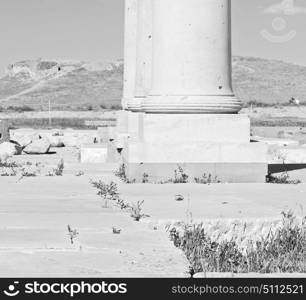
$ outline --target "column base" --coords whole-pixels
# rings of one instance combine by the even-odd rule
[[[150,95],[142,104],[142,110],[147,113],[183,113],[188,114],[192,113],[197,114],[233,114],[237,113],[241,110],[242,106],[242,102],[233,95]]]
[[[175,170],[178,171],[179,166],[183,171],[188,176],[187,183],[257,183],[263,183],[266,181],[267,169],[267,163],[220,163],[214,162],[216,163],[127,163],[127,175],[128,179],[137,183],[168,183],[175,182]]]
[[[130,101],[128,102],[127,106],[129,111],[134,112],[141,112],[142,110],[142,105],[144,98],[142,97],[135,97]]]
[[[264,182],[267,174],[267,145],[260,143],[250,143],[250,123],[247,115],[210,115],[200,114],[196,115],[170,114],[144,114],[139,125],[139,138],[134,140],[128,140],[123,152],[123,158],[127,168],[127,175],[130,180],[136,179],[137,182],[142,182],[144,174],[148,174],[148,180],[154,182],[167,181],[174,178],[174,172],[181,166],[191,182],[196,178],[200,178],[204,175],[213,177],[222,182]]]
[[[245,114],[155,114],[143,113],[138,123],[139,141],[150,142],[155,141],[161,143],[166,142],[188,144],[196,144],[199,142],[221,142],[250,143],[250,118]],[[132,115],[136,113],[129,113]]]
[[[264,183],[268,171],[267,158],[267,146],[260,143],[196,143],[192,144],[180,143],[147,143],[135,142],[129,144],[124,156],[124,160],[127,166],[127,176],[131,181],[142,182],[145,173],[147,174],[149,182],[154,182],[167,181],[174,178],[175,171],[181,166],[189,178],[189,182],[195,182],[195,178],[202,178],[204,175],[209,176],[209,174],[218,181],[223,182],[259,182]]]

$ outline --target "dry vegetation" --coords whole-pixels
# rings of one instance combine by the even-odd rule
[[[200,272],[219,272],[248,273],[252,272],[259,273],[306,273],[306,233],[305,229],[306,223],[306,217],[300,222],[297,221],[292,212],[283,212],[282,224],[275,231],[270,230],[267,236],[254,237],[248,241],[247,247],[240,247],[240,241],[234,237],[230,240],[217,241],[211,238],[206,232],[204,224],[184,224],[181,228],[173,227],[169,228],[171,239],[175,246],[183,250],[189,261],[190,265],[190,275]]]

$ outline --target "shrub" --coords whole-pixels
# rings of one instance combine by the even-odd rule
[[[269,234],[256,241],[250,241],[248,248],[244,250],[239,247],[235,239],[219,242],[212,240],[205,231],[203,224],[184,224],[181,231],[174,227],[170,229],[170,237],[175,246],[183,250],[190,263],[190,274],[201,272],[222,272],[245,273],[251,272],[264,273],[289,273],[293,272],[306,273],[305,259],[306,239],[305,227],[306,223],[304,218],[301,224],[296,224],[295,219],[292,212],[282,212],[282,224],[274,233],[270,230]]]
[[[111,182],[108,184],[100,180],[101,181],[94,182],[96,181],[91,181],[91,183],[94,187],[98,189],[97,195],[101,197],[105,201],[104,203],[104,207],[108,207],[108,201],[119,201],[120,199],[118,191],[117,184],[113,182]]]
[[[145,173],[144,173],[142,177],[142,183],[148,183],[149,181],[149,175]]]
[[[25,169],[27,168],[22,168],[21,178],[26,177],[36,177],[37,175],[37,174],[33,169],[32,171]]]
[[[140,221],[140,219],[146,217],[150,217],[147,215],[142,213],[142,206],[144,202],[145,201],[138,201],[135,205],[134,203],[130,204],[128,203],[124,200],[120,198],[120,193],[119,195],[117,184],[113,182],[112,181],[109,185],[101,181],[96,181],[98,182],[91,181],[91,183],[94,187],[98,189],[97,195],[98,195],[104,199],[105,203],[104,202],[104,207],[108,207],[108,201],[113,201],[116,206],[117,206],[122,210],[126,210],[130,212],[132,218],[136,221]]]
[[[61,176],[63,175],[64,167],[64,161],[65,160],[61,159],[57,166],[54,170],[54,174],[57,176]]]
[[[11,106],[7,107],[7,111],[12,111],[20,113],[24,112],[28,112],[35,111],[35,109],[27,105],[23,105],[21,106]]]
[[[79,171],[74,175],[78,177],[85,175],[84,171]]]
[[[125,164],[122,164],[118,167],[120,168],[116,171],[115,172],[115,176],[116,176],[121,179],[124,183],[131,184],[136,182],[136,179],[130,180],[128,178],[126,174],[126,169]]]
[[[198,178],[194,178],[194,181],[199,184],[209,184],[207,185],[214,183],[220,183],[220,182],[217,177],[218,176],[213,177],[209,172],[208,177],[205,172],[202,176],[203,177]]]
[[[110,108],[112,110],[121,110],[122,108],[123,107],[119,104],[113,104],[115,105],[111,105]]]
[[[302,182],[299,180],[292,180],[291,181],[290,176],[287,171],[285,171],[279,176],[274,176],[270,174],[266,177],[266,181],[267,183],[278,184],[292,184],[297,185],[295,184],[299,184]]]
[[[190,177],[186,174],[181,166],[177,166],[179,167],[174,171],[174,176],[173,183],[188,183],[188,178]]]
[[[47,70],[52,69],[52,68],[57,66],[58,65],[57,62],[47,61],[42,61],[40,62],[39,62],[37,66],[38,70]]]
[[[119,167],[119,169],[115,171],[115,176],[116,176],[122,180],[124,183],[127,179],[125,165],[126,164],[121,164]]]
[[[16,176],[18,172],[18,169],[20,166],[14,162],[12,162],[2,161],[0,158],[0,176]]]
[[[139,220],[145,217],[149,217],[149,215],[143,214],[142,211],[142,206],[144,202],[144,199],[143,201],[139,201],[135,204],[134,202],[130,207],[131,213],[131,217],[136,221],[141,221]]]

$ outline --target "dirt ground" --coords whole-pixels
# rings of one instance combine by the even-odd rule
[[[292,209],[297,216],[301,216],[306,205],[306,184],[294,185],[250,184],[214,184],[210,185],[178,184],[153,185],[149,184],[123,184],[112,172],[119,166],[115,164],[103,165],[97,173],[97,166],[79,164],[74,153],[75,149],[63,148],[56,154],[39,156],[41,162],[53,164],[59,157],[66,156],[70,157],[66,164],[66,169],[63,176],[55,177],[36,176],[32,178],[0,177],[0,241],[0,277],[53,276],[92,277],[168,277],[187,276],[188,264],[182,252],[175,248],[169,239],[169,234],[165,229],[165,225],[177,221],[186,221],[191,217],[194,221],[221,220],[279,220],[282,211]],[[148,217],[136,222],[127,213],[113,207],[103,208],[103,202],[89,182],[98,179],[108,182],[112,180],[117,181],[121,197],[126,201],[132,203],[144,200],[143,211]],[[67,228],[68,224],[79,233],[72,245],[70,241]],[[19,156],[18,161],[30,159],[36,161],[38,157]],[[183,195],[184,200],[179,202],[174,199],[177,194]],[[119,235],[113,233],[113,227],[122,231]],[[75,176],[81,168],[85,175]]]
[[[66,161],[63,176],[46,177],[41,175],[36,177],[0,177],[0,277],[176,277],[187,276],[188,263],[182,252],[175,248],[169,239],[165,226],[178,221],[212,222],[216,220],[224,222],[272,222],[280,219],[282,211],[293,210],[297,217],[305,215],[306,203],[306,170],[289,172],[291,178],[301,180],[302,184],[292,185],[260,184],[213,184],[209,185],[193,184],[124,184],[114,176],[114,171],[118,168],[118,164],[81,164],[78,160],[78,150],[73,147],[51,149],[56,153],[45,155],[23,155],[14,157],[13,161],[24,164],[40,162],[44,166],[54,167],[62,157]],[[119,191],[124,200],[131,203],[144,200],[143,212],[149,216],[136,223],[129,214],[113,207],[104,208],[103,203],[89,181],[98,179],[108,182],[112,180],[118,183]],[[290,117],[298,113],[300,118],[306,117],[306,108],[289,107],[284,110],[273,108],[258,108],[244,111],[254,117],[264,118],[276,115]],[[90,118],[101,116],[101,112],[72,112],[70,117]],[[17,114],[12,117],[47,117],[47,112],[35,113]],[[72,245],[69,238],[67,225],[79,232]],[[261,129],[257,132],[277,135],[278,131]],[[58,117],[67,117],[67,113],[53,111],[52,115]],[[183,201],[175,201],[177,195],[183,196]],[[121,230],[119,234],[113,234],[113,228]],[[113,116],[113,112],[107,113]]]

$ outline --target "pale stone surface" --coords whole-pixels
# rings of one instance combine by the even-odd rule
[[[116,131],[120,134],[127,134],[128,132],[128,111],[126,110],[121,110],[116,112]]]
[[[14,141],[18,143],[21,147],[25,147],[32,143],[32,139],[31,136],[13,136],[12,139],[12,141]]]
[[[153,69],[152,88],[147,99],[143,103],[142,107],[145,112],[164,113],[237,113],[241,108],[241,102],[235,98],[232,90],[231,73],[231,47],[230,0],[153,0],[153,7]]]
[[[109,141],[109,142],[101,144],[87,144],[81,146],[80,153],[80,157],[81,163],[93,163],[97,164],[102,163],[112,163],[119,162],[121,158],[119,152],[118,154],[117,145],[118,144],[113,141]]]
[[[98,143],[106,143],[110,141],[110,140],[114,140],[116,138],[117,132],[114,128],[110,127],[98,127],[97,131]]]
[[[0,144],[0,160],[5,160],[9,157],[13,156],[14,155],[20,154],[21,150],[19,146],[15,144],[8,142],[4,142]]]
[[[250,121],[246,115],[182,114],[143,114],[139,126],[139,139],[129,140],[126,148],[122,154],[127,165],[129,179],[141,181],[144,173],[150,175],[155,182],[170,179],[178,165],[184,166],[188,170],[190,178],[201,177],[204,173],[216,176],[224,182],[264,182],[267,174],[267,159],[268,146],[264,143],[250,143]]]
[[[88,177],[65,176],[60,178],[56,177],[26,178],[17,184],[15,178],[6,178],[0,181],[1,198],[0,203],[2,208],[5,212],[0,219],[0,236],[2,237],[0,261],[0,277],[96,277],[184,277],[188,267],[188,263],[182,252],[174,246],[163,229],[154,230],[142,222],[135,222],[129,215],[114,207],[102,208],[102,202],[89,182],[92,176]],[[67,233],[67,224],[80,233],[74,245],[71,245]],[[122,230],[120,235],[113,235],[112,226]],[[93,179],[103,179],[103,171]]]
[[[142,130],[143,123],[144,113],[140,112],[128,112],[128,133],[131,141],[132,140],[138,140]]]
[[[49,139],[45,138],[41,138],[43,139],[36,140],[34,141],[23,149],[23,153],[24,152],[28,154],[43,154],[48,153],[49,150],[51,146]]]
[[[144,113],[140,112],[122,111],[117,113],[118,125],[113,132],[118,134],[116,136],[114,133],[114,139],[116,139],[121,136],[121,137],[125,136],[132,140],[138,140],[140,135],[140,132],[142,132],[141,125],[142,127],[143,122],[142,120],[144,116]],[[101,129],[101,133],[98,133],[99,137],[105,135],[106,129]]]
[[[47,139],[49,139],[51,147],[57,148],[62,147],[64,147],[65,146],[63,141],[63,137],[59,136],[51,136]]]
[[[39,134],[34,132],[14,132],[16,133],[12,134],[11,139],[12,140],[18,143],[21,147],[25,147],[32,143],[32,142],[40,139],[41,138]]]
[[[73,134],[65,134],[62,138],[62,140],[65,146],[68,147],[75,147],[80,148],[82,145],[87,144],[94,144],[96,138],[94,135],[90,134],[75,134],[71,133]]]
[[[201,163],[205,162],[214,163],[267,163],[267,146],[260,143],[225,143],[201,142],[189,144],[187,143],[173,142],[147,142],[143,143],[139,142],[130,143],[128,153],[128,163],[135,163],[145,162],[150,163]]]
[[[220,142],[224,143],[228,142],[245,143],[250,143],[250,121],[247,115],[238,115],[224,114],[225,115],[212,114],[144,114],[141,128],[143,132],[142,135],[144,141],[149,142],[157,141],[161,143],[168,142],[174,143],[181,142],[182,144],[187,143],[195,143],[195,147],[198,142]]]
[[[199,141],[194,140],[194,135],[190,132],[182,137],[180,142],[180,128],[173,127],[172,131],[172,135],[167,136],[169,131],[160,129],[160,135],[150,141],[141,142],[139,141],[129,141],[128,145],[123,154],[124,160],[127,164],[127,173],[130,180],[142,181],[143,174],[148,174],[150,178],[150,182],[156,182],[168,180],[174,177],[174,171],[181,165],[192,182],[195,177],[201,178],[203,174],[210,174],[223,182],[264,182],[268,172],[267,165],[267,160],[268,146],[263,143],[231,142],[214,142],[202,140],[199,135]],[[204,139],[208,135],[203,134]],[[224,135],[218,135],[220,139]],[[185,129],[182,129],[183,134]],[[176,132],[175,137],[173,132]]]
[[[267,145],[272,146],[297,146],[299,145],[299,141],[286,139],[276,138],[270,138],[254,136],[253,138],[252,136],[252,140],[267,144]]]
[[[50,130],[22,129],[18,129],[16,130],[11,130],[10,133],[11,139],[18,142],[22,144],[31,140],[36,140],[42,138],[46,138],[50,140],[54,138],[59,137],[66,147],[79,147],[83,144],[92,144],[96,141],[97,137],[97,131],[91,130],[80,130],[68,129],[62,130],[56,129]]]
[[[131,181],[136,180],[136,182],[143,182],[144,178],[144,174],[149,177],[145,179],[151,183],[164,183],[175,179],[175,171],[178,171],[179,167],[183,168],[184,174],[187,174],[188,178],[188,182],[195,182],[195,178],[200,181],[204,175],[206,179],[211,176],[212,181],[216,182],[220,181],[222,183],[264,183],[268,172],[267,163],[254,162],[252,163],[238,163],[240,162],[232,163],[212,162],[188,163],[144,163],[141,162],[137,163],[131,163],[127,164],[127,176]],[[178,178],[182,175],[178,174]]]
[[[135,94],[133,99],[128,102],[128,109],[131,111],[141,111],[141,105],[145,98],[148,94],[151,87],[152,63],[152,2],[155,0],[137,0],[137,36],[136,49],[137,47],[136,56],[136,69],[135,90]]]
[[[143,211],[151,216],[139,223],[133,221],[128,215],[112,209],[103,209],[99,197],[89,183],[90,179],[117,180],[102,167],[99,174],[79,177],[74,176],[25,178],[18,182],[13,178],[1,177],[0,184],[1,195],[0,201],[2,212],[0,220],[0,233],[4,238],[1,245],[0,270],[0,277],[27,277],[31,276],[76,277],[161,277],[186,276],[188,265],[181,252],[172,245],[163,226],[173,221],[186,221],[186,210],[191,210],[194,221],[199,221],[220,218],[221,222],[232,222],[262,218],[279,219],[281,211],[291,209],[298,217],[301,213],[300,207],[306,207],[305,183],[297,186],[287,185],[253,184],[215,184],[209,185],[189,184],[139,185],[119,183],[119,190],[123,199],[129,202],[135,202],[144,199]],[[80,232],[76,247],[72,247],[67,237],[67,223]],[[112,235],[112,225],[122,229],[122,235]],[[187,200],[180,202],[175,201],[174,196],[179,193]],[[63,148],[59,151],[75,150]]]
[[[267,146],[263,144],[250,144],[250,122],[247,116],[237,114],[241,108],[241,102],[235,97],[232,89],[231,68],[231,30],[230,17],[231,9],[229,0],[147,0],[143,1],[139,0],[137,16],[137,51],[135,101],[127,107],[132,111],[141,111],[146,112],[137,114],[131,112],[127,114],[127,137],[122,144],[126,145],[123,151],[124,160],[128,163],[129,176],[139,176],[142,171],[152,171],[154,178],[164,178],[175,164],[185,164],[192,169],[191,174],[196,175],[204,167],[228,181],[239,180],[246,174],[245,180],[264,181],[267,171]],[[228,170],[233,167],[232,178]]]
[[[112,141],[107,143],[108,154],[107,157],[107,162],[110,163],[120,162],[121,161],[121,157],[118,151],[118,146],[121,147],[118,144],[118,141]]]
[[[122,101],[122,105],[123,109],[127,109],[128,105],[128,102],[134,98],[135,86],[136,71],[135,67],[136,63],[136,48],[137,14],[137,4],[138,0],[125,0],[125,21],[124,44],[124,84]]]
[[[271,162],[273,162],[277,161],[281,163],[292,164],[306,164],[306,149],[304,148],[282,148],[280,149],[273,149],[275,150],[271,152],[270,158],[271,156]]]
[[[106,163],[107,161],[108,149],[107,145],[101,145],[99,144],[95,145],[89,144],[91,145],[82,145],[80,151],[81,163]]]

